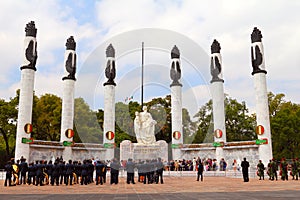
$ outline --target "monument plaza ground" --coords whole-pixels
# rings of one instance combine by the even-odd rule
[[[118,185],[110,185],[109,180],[103,185],[97,185],[93,184],[85,185],[77,185],[67,186],[63,185],[57,186],[52,186],[48,185],[44,186],[21,185],[10,187],[3,187],[3,180],[0,181],[0,199],[75,199],[144,199],[142,200],[151,199],[222,199],[298,199],[300,194],[300,181],[291,180],[287,181],[277,180],[279,181],[270,181],[267,179],[259,181],[258,178],[250,178],[250,182],[245,183],[241,178],[219,177],[204,177],[204,181],[196,182],[196,173],[195,171],[195,177],[164,177],[164,184],[144,184],[137,182],[134,184],[126,184],[126,177],[121,177]]]

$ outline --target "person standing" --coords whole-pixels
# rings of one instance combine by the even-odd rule
[[[72,185],[73,178],[74,166],[72,160],[69,160],[68,164],[66,164],[66,169],[65,184],[68,185],[69,183],[70,180],[70,185]]]
[[[118,163],[117,159],[114,158],[111,163],[110,165],[110,169],[111,177],[110,184],[118,184],[118,182],[119,170],[121,166],[119,162]]]
[[[264,172],[265,168],[264,165],[260,159],[258,165],[257,163],[257,167],[259,179],[260,181],[262,177],[263,181],[264,179]]]
[[[86,186],[88,182],[88,165],[87,160],[84,160],[82,165],[81,168],[81,182],[80,180],[81,185],[85,184]]]
[[[250,166],[248,161],[247,161],[245,157],[244,159],[241,163],[242,170],[244,182],[249,182],[249,177],[248,170],[249,166]]]
[[[280,170],[281,178],[283,181],[285,180],[288,180],[288,171],[287,167],[288,165],[285,158],[283,157],[281,160],[280,166],[281,172]]]
[[[28,169],[28,163],[26,162],[26,158],[25,158],[22,156],[20,160],[21,160],[20,167],[21,178],[20,179],[20,184],[25,184],[26,182],[26,176]]]
[[[163,167],[164,169],[163,161],[162,163],[160,156],[157,160],[156,167],[156,173],[157,177],[156,180],[156,184],[158,184],[160,178],[160,183],[163,184]]]
[[[13,186],[12,183],[12,174],[14,170],[11,164],[11,161],[8,161],[6,165],[5,164],[6,177],[4,185],[5,186]],[[7,184],[8,181],[8,185]]]
[[[58,187],[59,183],[59,176],[60,178],[59,173],[60,168],[59,166],[59,162],[57,159],[54,163],[52,170],[51,183],[52,187],[54,184],[55,183]]]
[[[32,182],[33,185],[35,185],[36,177],[36,167],[33,162],[29,164],[28,171],[28,177],[27,182],[29,186]]]
[[[204,167],[202,161],[200,160],[202,159],[198,160],[197,167],[198,170],[197,175],[197,180],[198,182],[201,175],[201,181],[203,181],[203,175]]]
[[[292,168],[292,173],[291,174],[293,178],[292,180],[298,180],[298,165],[296,164],[298,164],[295,159],[293,159]]]
[[[129,158],[127,164],[126,163],[127,178],[127,184],[130,184],[130,182],[133,184],[135,184],[134,177],[134,171],[135,165],[131,158]]]

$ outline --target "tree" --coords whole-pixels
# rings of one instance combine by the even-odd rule
[[[254,130],[255,126],[255,115],[249,115],[249,111],[246,107],[245,102],[240,103],[236,100],[231,98],[226,95],[224,103],[225,105],[225,123],[227,140],[228,142],[235,141],[239,141],[252,140],[256,139],[256,135]],[[210,101],[200,108],[198,113],[193,117],[197,118],[198,126],[198,130],[192,143],[201,143],[206,142],[210,143],[214,141],[213,132],[214,132],[213,119],[212,100],[208,100]]]
[[[75,142],[94,143],[102,143],[103,141],[102,136],[103,138],[103,131],[98,123],[97,114],[96,112],[91,110],[89,106],[84,100],[83,98],[76,98],[75,101],[74,123],[75,127],[74,128],[75,132],[74,139]]]
[[[11,97],[9,101],[5,101],[4,99],[0,99],[0,167],[4,167],[5,161],[6,161],[12,157],[13,157],[15,146],[17,118],[18,112],[17,108],[19,96],[19,89],[16,93],[16,97],[12,98]]]
[[[212,113],[212,100],[209,100],[205,105],[201,107],[197,113],[195,114],[194,118],[197,118],[198,125],[198,129],[195,136],[193,141],[191,142],[194,143],[208,143],[213,142],[213,132]]]
[[[270,118],[272,141],[273,151],[273,155],[278,161],[283,157],[291,159],[300,156],[300,150],[299,152],[300,146],[300,105],[284,101],[285,94],[280,94],[274,95],[273,93],[269,93],[268,96],[269,100],[270,114]]]
[[[60,98],[55,95],[49,94],[47,94],[43,95],[34,101],[33,122],[34,131],[33,132],[31,136],[38,140],[58,141],[60,140],[61,118],[62,106],[62,102],[61,98]]]

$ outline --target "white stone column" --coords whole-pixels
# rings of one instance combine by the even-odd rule
[[[172,133],[172,156],[174,160],[182,159],[181,145],[183,144],[182,111],[182,84],[179,82],[181,78],[181,71],[180,54],[179,50],[176,45],[175,45],[171,51],[171,65],[170,76],[172,80],[172,82],[170,86],[171,90],[171,111]]]
[[[25,132],[24,128],[26,124],[32,124],[32,115],[33,97],[35,77],[37,54],[36,35],[37,30],[33,21],[27,24],[25,29],[26,35],[24,41],[24,55],[23,64],[21,68],[21,84],[19,102],[19,106],[16,139],[15,160],[20,159],[21,156],[25,157],[29,161],[31,161],[29,155],[30,157],[30,151],[29,144],[22,143],[22,138],[30,138],[31,134]]]
[[[261,161],[266,165],[273,156],[272,151],[271,130],[270,126],[269,111],[268,103],[267,88],[266,77],[267,71],[265,70],[264,51],[262,41],[261,42],[262,36],[260,30],[255,27],[251,35],[251,39],[252,43],[251,48],[251,57],[253,70],[252,74],[254,79],[255,97],[256,106],[256,110],[257,126],[260,125],[264,127],[264,132],[258,135],[258,139],[268,139],[268,144],[261,144],[259,147],[259,156]]]
[[[171,110],[172,118],[171,116],[172,126],[172,145],[179,145],[183,144],[183,137],[182,118],[182,86],[171,86]],[[179,148],[172,148],[173,159],[175,160],[182,159],[181,156],[181,149]],[[180,137],[179,138],[175,135],[179,133],[175,133],[178,132],[180,133]]]
[[[111,139],[108,135],[110,131],[114,134],[115,134],[115,86],[113,85],[105,85],[104,88],[104,119],[103,130],[104,128],[103,137],[103,143],[106,144],[111,144],[115,143],[115,137],[114,137]],[[106,156],[106,160],[111,160],[113,157],[114,159],[114,148],[107,148]]]
[[[104,117],[103,130],[104,128],[103,137],[103,143],[105,148],[107,148],[106,152],[106,156],[105,160],[110,160],[115,157],[114,156],[114,152],[115,148],[111,145],[115,145],[115,90],[116,84],[114,81],[115,75],[116,77],[115,58],[115,51],[112,45],[111,44],[107,47],[106,51],[106,55],[107,61],[105,72],[106,78],[108,78],[107,82],[104,83]]]
[[[20,159],[22,155],[23,156],[27,159],[29,160],[29,144],[26,144],[22,143],[22,138],[31,138],[31,133],[27,134],[24,129],[24,128],[27,123],[31,124],[32,122],[32,117],[33,95],[34,87],[35,75],[35,71],[31,69],[23,69],[21,73],[21,85],[19,101],[18,121],[17,124],[16,144],[15,153],[15,160]]]
[[[64,80],[63,81],[63,88],[62,109],[62,114],[61,129],[60,142],[67,141],[73,141],[73,136],[72,138],[68,138],[65,134],[68,129],[72,129],[73,131],[74,121],[74,98],[75,84],[75,80],[70,79],[66,79]]]
[[[214,40],[211,46],[211,66],[210,66],[212,78],[211,83],[211,88],[210,88],[212,96],[213,108],[213,112],[214,134],[214,141],[215,143],[219,143],[226,142],[226,132],[225,121],[224,98],[224,83],[222,69],[222,58],[220,52],[221,48],[219,42],[216,40]],[[223,151],[223,147],[216,146],[216,158],[219,162],[223,157],[224,159]]]
[[[63,91],[62,106],[61,127],[60,142],[73,142],[74,130],[74,102],[75,84],[76,80],[75,76],[76,70],[76,43],[73,36],[70,36],[67,40],[66,45],[66,49],[64,59],[65,68],[66,76],[62,77],[63,83]],[[66,160],[72,159],[72,150],[70,146],[66,146],[63,153],[63,159]]]

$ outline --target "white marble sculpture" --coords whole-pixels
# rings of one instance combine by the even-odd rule
[[[156,141],[155,135],[154,134],[156,121],[154,120],[149,112],[147,112],[147,107],[145,106],[143,106],[143,112],[136,112],[135,114],[136,116],[134,122],[134,130],[136,135],[137,141],[140,144],[154,144]]]

